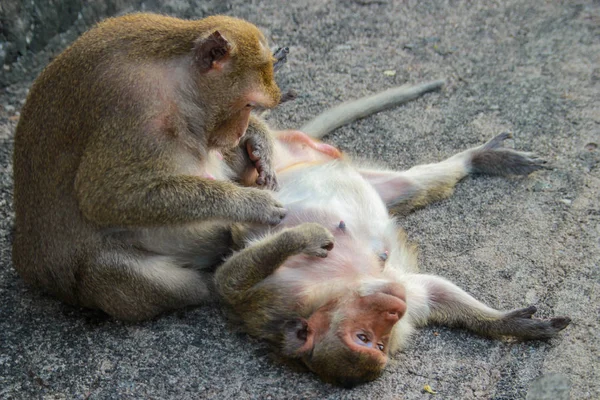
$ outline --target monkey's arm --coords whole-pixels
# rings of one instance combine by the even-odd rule
[[[350,123],[358,119],[363,118],[388,108],[402,104],[414,99],[428,92],[440,89],[444,84],[444,80],[438,80],[414,86],[403,86],[389,89],[374,95],[343,103],[324,112],[313,119],[299,129],[314,138],[321,138],[332,131],[342,126]]]
[[[223,265],[218,268],[215,274],[215,282],[218,291],[230,305],[235,305],[244,300],[247,291],[270,275],[290,257],[302,253],[311,256],[324,258],[333,247],[333,235],[324,227],[316,223],[304,223],[293,228],[282,231],[246,248],[230,257]]]
[[[401,172],[369,170],[365,169],[360,170],[361,175],[374,187],[392,212],[402,214],[409,212],[414,209],[422,207],[432,202],[441,200],[452,195],[455,185],[462,179],[471,174],[481,173],[491,175],[526,175],[543,168],[545,161],[534,156],[530,153],[518,151],[502,147],[503,141],[511,137],[511,133],[501,133],[485,144],[481,146],[467,150],[439,163],[416,166],[406,171]]]
[[[510,311],[501,311],[491,308],[480,302],[452,283],[440,277],[431,275],[414,275],[407,280],[407,285],[416,285],[425,289],[424,304],[416,304],[416,309],[411,312],[409,299],[409,313],[413,313],[417,323],[424,325],[430,323],[463,327],[483,335],[495,337],[502,336],[512,336],[524,339],[543,339],[552,337],[567,326],[570,322],[569,317],[557,317],[546,320],[531,318],[537,310],[534,306]]]
[[[186,223],[212,219],[223,219],[229,221],[278,224],[285,215],[285,209],[268,191],[252,188],[241,187],[231,182],[206,179],[200,176],[179,174],[169,170],[171,164],[180,161],[160,157],[147,161],[124,157],[106,157],[100,145],[98,153],[89,148],[80,163],[75,180],[75,191],[80,210],[87,219],[103,227],[118,226],[154,226],[167,224]]]

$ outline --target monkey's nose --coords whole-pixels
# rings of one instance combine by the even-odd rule
[[[407,306],[405,302],[401,300],[398,300],[394,306],[387,310],[386,316],[386,320],[390,321],[391,322],[396,322],[402,318],[406,311]]]
[[[391,323],[395,323],[399,321],[403,315],[403,311],[399,310],[390,310],[384,313],[384,319],[389,322]]]
[[[386,319],[391,322],[397,322],[400,318],[399,314],[395,312],[389,312],[387,313],[387,317]]]

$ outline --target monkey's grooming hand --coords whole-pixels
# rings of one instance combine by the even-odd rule
[[[283,205],[274,198],[271,192],[253,187],[250,187],[241,189],[244,194],[243,199],[239,199],[234,203],[234,207],[231,211],[231,215],[236,215],[236,220],[240,222],[258,223],[261,224],[276,225],[280,223],[288,212]]]
[[[291,229],[290,233],[294,234],[300,242],[302,247],[302,253],[311,256],[326,258],[328,254],[328,252],[332,250],[334,245],[334,238],[331,232],[323,226],[317,223],[304,223]]]
[[[478,173],[492,175],[527,175],[540,169],[549,168],[544,165],[546,161],[537,157],[533,153],[517,151],[509,148],[502,147],[505,139],[512,138],[512,134],[508,132],[504,132],[495,137],[482,146],[469,150],[472,154],[470,163],[471,173]]]
[[[515,310],[507,312],[504,317],[497,321],[497,332],[501,335],[509,335],[524,339],[547,339],[555,336],[558,332],[562,330],[570,324],[571,319],[567,317],[557,317],[549,319],[536,319],[532,318],[533,314],[538,310],[534,305],[529,307]]]
[[[255,183],[259,186],[270,190],[277,191],[279,187],[275,171],[274,164],[272,157],[271,144],[266,142],[262,136],[252,135],[246,142],[246,149],[250,160],[253,164],[258,174],[258,176]]]

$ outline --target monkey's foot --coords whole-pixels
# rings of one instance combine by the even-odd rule
[[[297,144],[302,151],[307,147],[333,159],[341,158],[342,154],[340,150],[332,146],[312,138],[302,131],[294,130],[279,131],[276,139],[282,142],[292,144]],[[308,152],[304,151],[302,152],[306,153]]]
[[[512,134],[508,132],[504,132],[495,137],[482,146],[471,150],[472,154],[470,164],[471,173],[478,173],[492,175],[527,175],[535,171],[546,168],[546,161],[529,152],[523,152],[502,147],[505,139],[512,138]]]
[[[567,327],[570,323],[571,319],[567,317],[557,317],[549,319],[536,319],[532,318],[533,314],[538,310],[534,305],[526,308],[518,309],[509,312],[502,318],[498,322],[498,333],[502,335],[508,335],[517,337],[523,339],[547,339],[555,336],[560,331]]]

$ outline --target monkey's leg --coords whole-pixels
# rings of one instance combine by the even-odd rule
[[[452,283],[438,276],[417,274],[406,277],[405,283],[409,292],[413,289],[416,293],[423,289],[421,302],[413,303],[414,316],[417,323],[423,325],[430,323],[464,327],[483,335],[495,337],[500,336],[513,336],[525,339],[543,339],[552,337],[567,326],[570,322],[569,317],[558,317],[547,320],[533,319],[532,315],[537,311],[534,306],[510,311],[501,311],[491,308],[480,302]],[[410,314],[411,303],[409,299],[409,312]]]
[[[215,221],[182,225],[137,229],[120,236],[116,233],[115,237],[133,248],[140,249],[157,255],[170,256],[176,258],[178,262],[186,267],[204,270],[212,270],[231,254],[234,246],[232,234],[232,227],[230,223]]]
[[[451,196],[455,186],[460,180],[469,175],[479,173],[493,175],[526,175],[543,168],[544,161],[526,152],[522,152],[502,147],[503,141],[511,137],[510,133],[501,133],[484,145],[464,151],[438,163],[415,166],[409,170],[400,172],[371,170],[360,170],[361,175],[372,184],[391,211],[401,214]]]
[[[132,321],[137,321],[151,318],[167,310],[200,304],[209,298],[210,290],[208,286],[211,281],[209,277],[195,270],[181,267],[173,257],[116,251],[105,251],[95,257],[86,260],[78,272],[79,284],[78,293],[82,306],[101,309],[115,318]]]
[[[285,230],[268,237],[236,253],[217,269],[215,276],[216,287],[219,292],[231,305],[236,305],[245,300],[247,291],[270,275],[290,257],[302,253],[311,256],[324,258],[333,247],[333,235],[322,225],[315,223],[305,223],[289,229]]]
[[[295,130],[274,131],[275,139],[275,167],[278,173],[281,173],[288,168],[298,166],[304,164],[316,164],[325,163],[337,159],[343,158],[342,152],[332,146],[312,138],[303,132]]]

